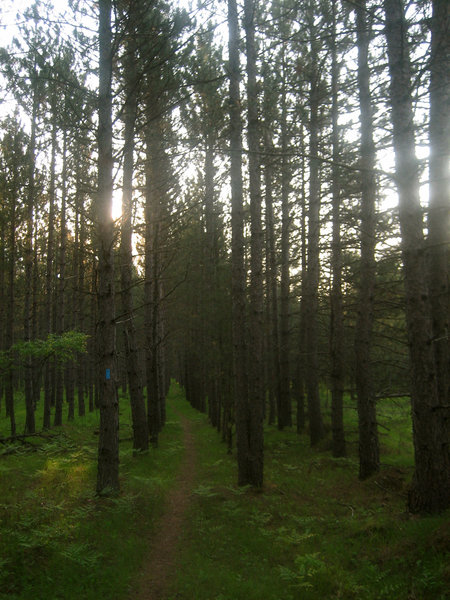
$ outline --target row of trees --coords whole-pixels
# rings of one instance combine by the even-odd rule
[[[2,52],[3,79],[16,107],[2,122],[1,196],[0,316],[5,325],[0,343],[6,351],[19,339],[33,340],[75,329],[89,334],[88,355],[61,370],[49,360],[42,376],[32,362],[4,375],[2,391],[13,428],[14,392],[22,386],[31,413],[43,386],[44,427],[49,427],[53,405],[55,425],[61,423],[64,388],[73,419],[73,395],[78,390],[78,413],[83,415],[85,395],[101,409],[98,492],[118,488],[118,389],[129,391],[136,451],[155,445],[165,417],[164,400],[170,376],[182,381],[191,404],[207,414],[230,447],[235,430],[239,484],[263,485],[263,422],[309,432],[312,446],[320,443],[326,432],[320,397],[331,392],[332,454],[346,455],[343,409],[346,393],[357,400],[361,479],[380,470],[376,401],[380,397],[411,394],[416,468],[408,503],[413,512],[443,510],[450,497],[448,367],[449,261],[448,8],[442,0],[414,2],[406,9],[401,0],[385,0],[383,7],[365,0],[352,3],[325,0],[321,3],[274,0],[264,6],[255,0],[228,1],[226,12],[219,2],[206,3],[189,13],[156,0],[98,1],[98,14],[81,1],[56,18],[43,0],[26,12],[16,42]],[[121,191],[122,215],[114,222],[111,207]],[[92,57],[98,23],[99,71]],[[427,159],[417,160],[416,149],[429,148]],[[429,197],[421,193],[424,177],[428,179]]]

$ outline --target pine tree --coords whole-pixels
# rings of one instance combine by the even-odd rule
[[[98,188],[95,203],[95,214],[96,240],[98,259],[98,319],[99,385],[100,426],[98,456],[97,493],[113,493],[119,491],[118,404],[115,336],[114,267],[113,253],[114,239],[114,225],[111,214],[113,185],[112,170],[113,166],[112,145],[112,47],[111,0],[99,0],[99,73],[98,120]]]
[[[396,181],[399,198],[399,216],[402,240],[402,253],[404,269],[407,331],[411,365],[411,393],[415,458],[415,467],[412,487],[409,493],[408,505],[411,512],[437,512],[450,507],[450,465],[449,420],[444,417],[448,409],[439,398],[434,351],[431,342],[433,336],[425,257],[425,243],[423,231],[423,220],[419,194],[418,165],[415,150],[414,125],[411,90],[411,69],[407,37],[407,27],[402,0],[385,0],[386,32],[390,77],[390,99],[392,114],[393,136],[396,164]]]
[[[370,35],[370,25],[366,17],[367,9],[365,1],[361,0],[356,7],[357,40],[358,48],[358,87],[359,91],[361,139],[360,146],[360,167],[362,175],[361,181],[360,240],[361,250],[358,305],[355,332],[355,352],[356,356],[355,375],[358,406],[360,478],[365,479],[379,470],[380,463],[376,413],[376,402],[373,386],[371,352],[372,347],[375,276],[376,272],[375,254],[376,235],[375,231],[376,223],[375,209],[376,199],[375,155],[368,58]]]

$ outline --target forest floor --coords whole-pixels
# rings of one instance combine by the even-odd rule
[[[130,593],[130,600],[160,600],[166,597],[169,584],[176,566],[176,558],[180,539],[188,507],[191,501],[195,478],[196,462],[196,452],[191,421],[186,416],[178,414],[182,426],[184,453],[181,465],[174,486],[170,491],[166,500],[166,508],[157,527],[157,531],[152,535],[150,551],[148,557],[144,559],[142,570],[135,589]]]
[[[329,435],[318,448],[311,449],[307,434],[297,435],[294,428],[283,431],[265,426],[265,483],[262,491],[238,487],[235,449],[230,455],[206,416],[191,409],[180,386],[173,385],[167,403],[167,420],[156,449],[137,456],[132,450],[129,401],[125,396],[120,398],[120,495],[109,499],[95,495],[98,413],[93,413],[38,436],[18,440],[15,444],[0,444],[0,600],[300,600],[450,600],[450,513],[422,518],[406,513],[406,496],[413,469],[410,407],[407,399],[378,402],[382,464],[380,473],[363,482],[358,480],[357,417],[351,398],[346,399],[345,422],[349,456],[337,460],[331,456]],[[17,396],[18,431],[24,427],[23,397]],[[8,420],[0,413],[0,438],[8,436]],[[329,423],[331,409],[323,397],[324,419]]]

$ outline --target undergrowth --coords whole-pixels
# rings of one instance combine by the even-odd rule
[[[406,513],[406,494],[412,472],[412,448],[410,416],[407,399],[393,404],[386,400],[378,403],[383,464],[380,473],[364,482],[359,481],[356,436],[356,411],[351,407],[345,412],[349,443],[348,457],[336,459],[331,456],[329,440],[325,440],[319,451],[311,449],[307,435],[298,436],[294,431],[281,431],[267,426],[265,434],[265,485],[261,492],[235,487],[236,473],[235,456],[227,456],[215,432],[206,426],[206,417],[196,416],[196,438],[201,459],[193,502],[184,535],[176,577],[169,600],[328,600],[341,598],[347,600],[449,600],[450,594],[450,519],[448,514],[436,517],[416,518]]]
[[[121,425],[120,464],[121,494],[115,498],[100,498],[95,495],[98,415],[94,413],[39,437],[27,438],[28,444],[17,443],[15,452],[0,456],[0,598],[6,600],[112,600],[127,597],[130,584],[137,575],[149,545],[152,531],[163,510],[165,495],[175,477],[182,454],[182,448],[179,442],[181,429],[178,420],[172,417],[169,406],[168,421],[161,437],[161,448],[135,457],[132,452],[128,401],[121,398]],[[3,433],[7,425],[2,417]],[[21,417],[19,404],[18,422]]]
[[[333,459],[327,438],[318,450],[311,450],[307,436],[267,426],[265,437],[265,484],[262,491],[236,487],[236,456],[228,455],[219,435],[208,425],[206,416],[189,407],[179,386],[172,386],[168,404],[168,420],[161,436],[159,449],[133,456],[128,400],[121,398],[120,459],[121,494],[113,499],[96,497],[95,490],[98,415],[94,413],[13,448],[13,452],[0,456],[0,598],[6,600],[126,600],[151,547],[152,533],[163,512],[166,495],[174,481],[182,456],[180,412],[191,420],[197,447],[196,480],[167,600],[440,600],[450,599],[450,514],[421,519],[405,513],[406,494],[412,471],[412,447],[408,401],[380,401],[378,409],[383,464],[380,473],[363,482],[358,480],[356,413],[348,400],[346,419],[348,458]],[[8,436],[8,424],[3,415],[0,421],[0,435]]]

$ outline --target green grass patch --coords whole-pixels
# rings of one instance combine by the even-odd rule
[[[199,460],[196,486],[181,545],[181,556],[168,600],[327,600],[331,599],[398,600],[442,600],[450,598],[450,519],[448,514],[437,517],[415,518],[405,514],[406,493],[411,474],[412,452],[409,406],[406,400],[380,402],[379,411],[383,467],[379,474],[364,482],[358,480],[357,444],[349,443],[349,458],[334,459],[329,452],[330,440],[325,440],[320,451],[312,450],[306,436],[298,436],[292,431],[279,432],[276,428],[265,428],[265,486],[262,492],[236,487],[236,465],[234,456],[228,456],[216,433],[208,427],[206,417],[197,416],[195,426]],[[356,440],[356,411],[349,407],[345,418],[350,440]]]
[[[120,443],[120,467],[121,493],[116,499],[100,498],[94,494],[96,475],[98,414],[93,413],[50,432],[48,438],[27,438],[34,446],[18,444],[15,453],[0,456],[0,599],[11,600],[91,600],[125,598],[131,585],[149,548],[152,532],[163,510],[165,497],[174,480],[182,455],[181,426],[169,406],[167,424],[161,436],[161,448],[134,457],[130,440]],[[131,436],[128,401],[121,398],[121,439],[128,440]],[[2,416],[3,434],[9,426]],[[18,405],[18,422],[22,415]]]

